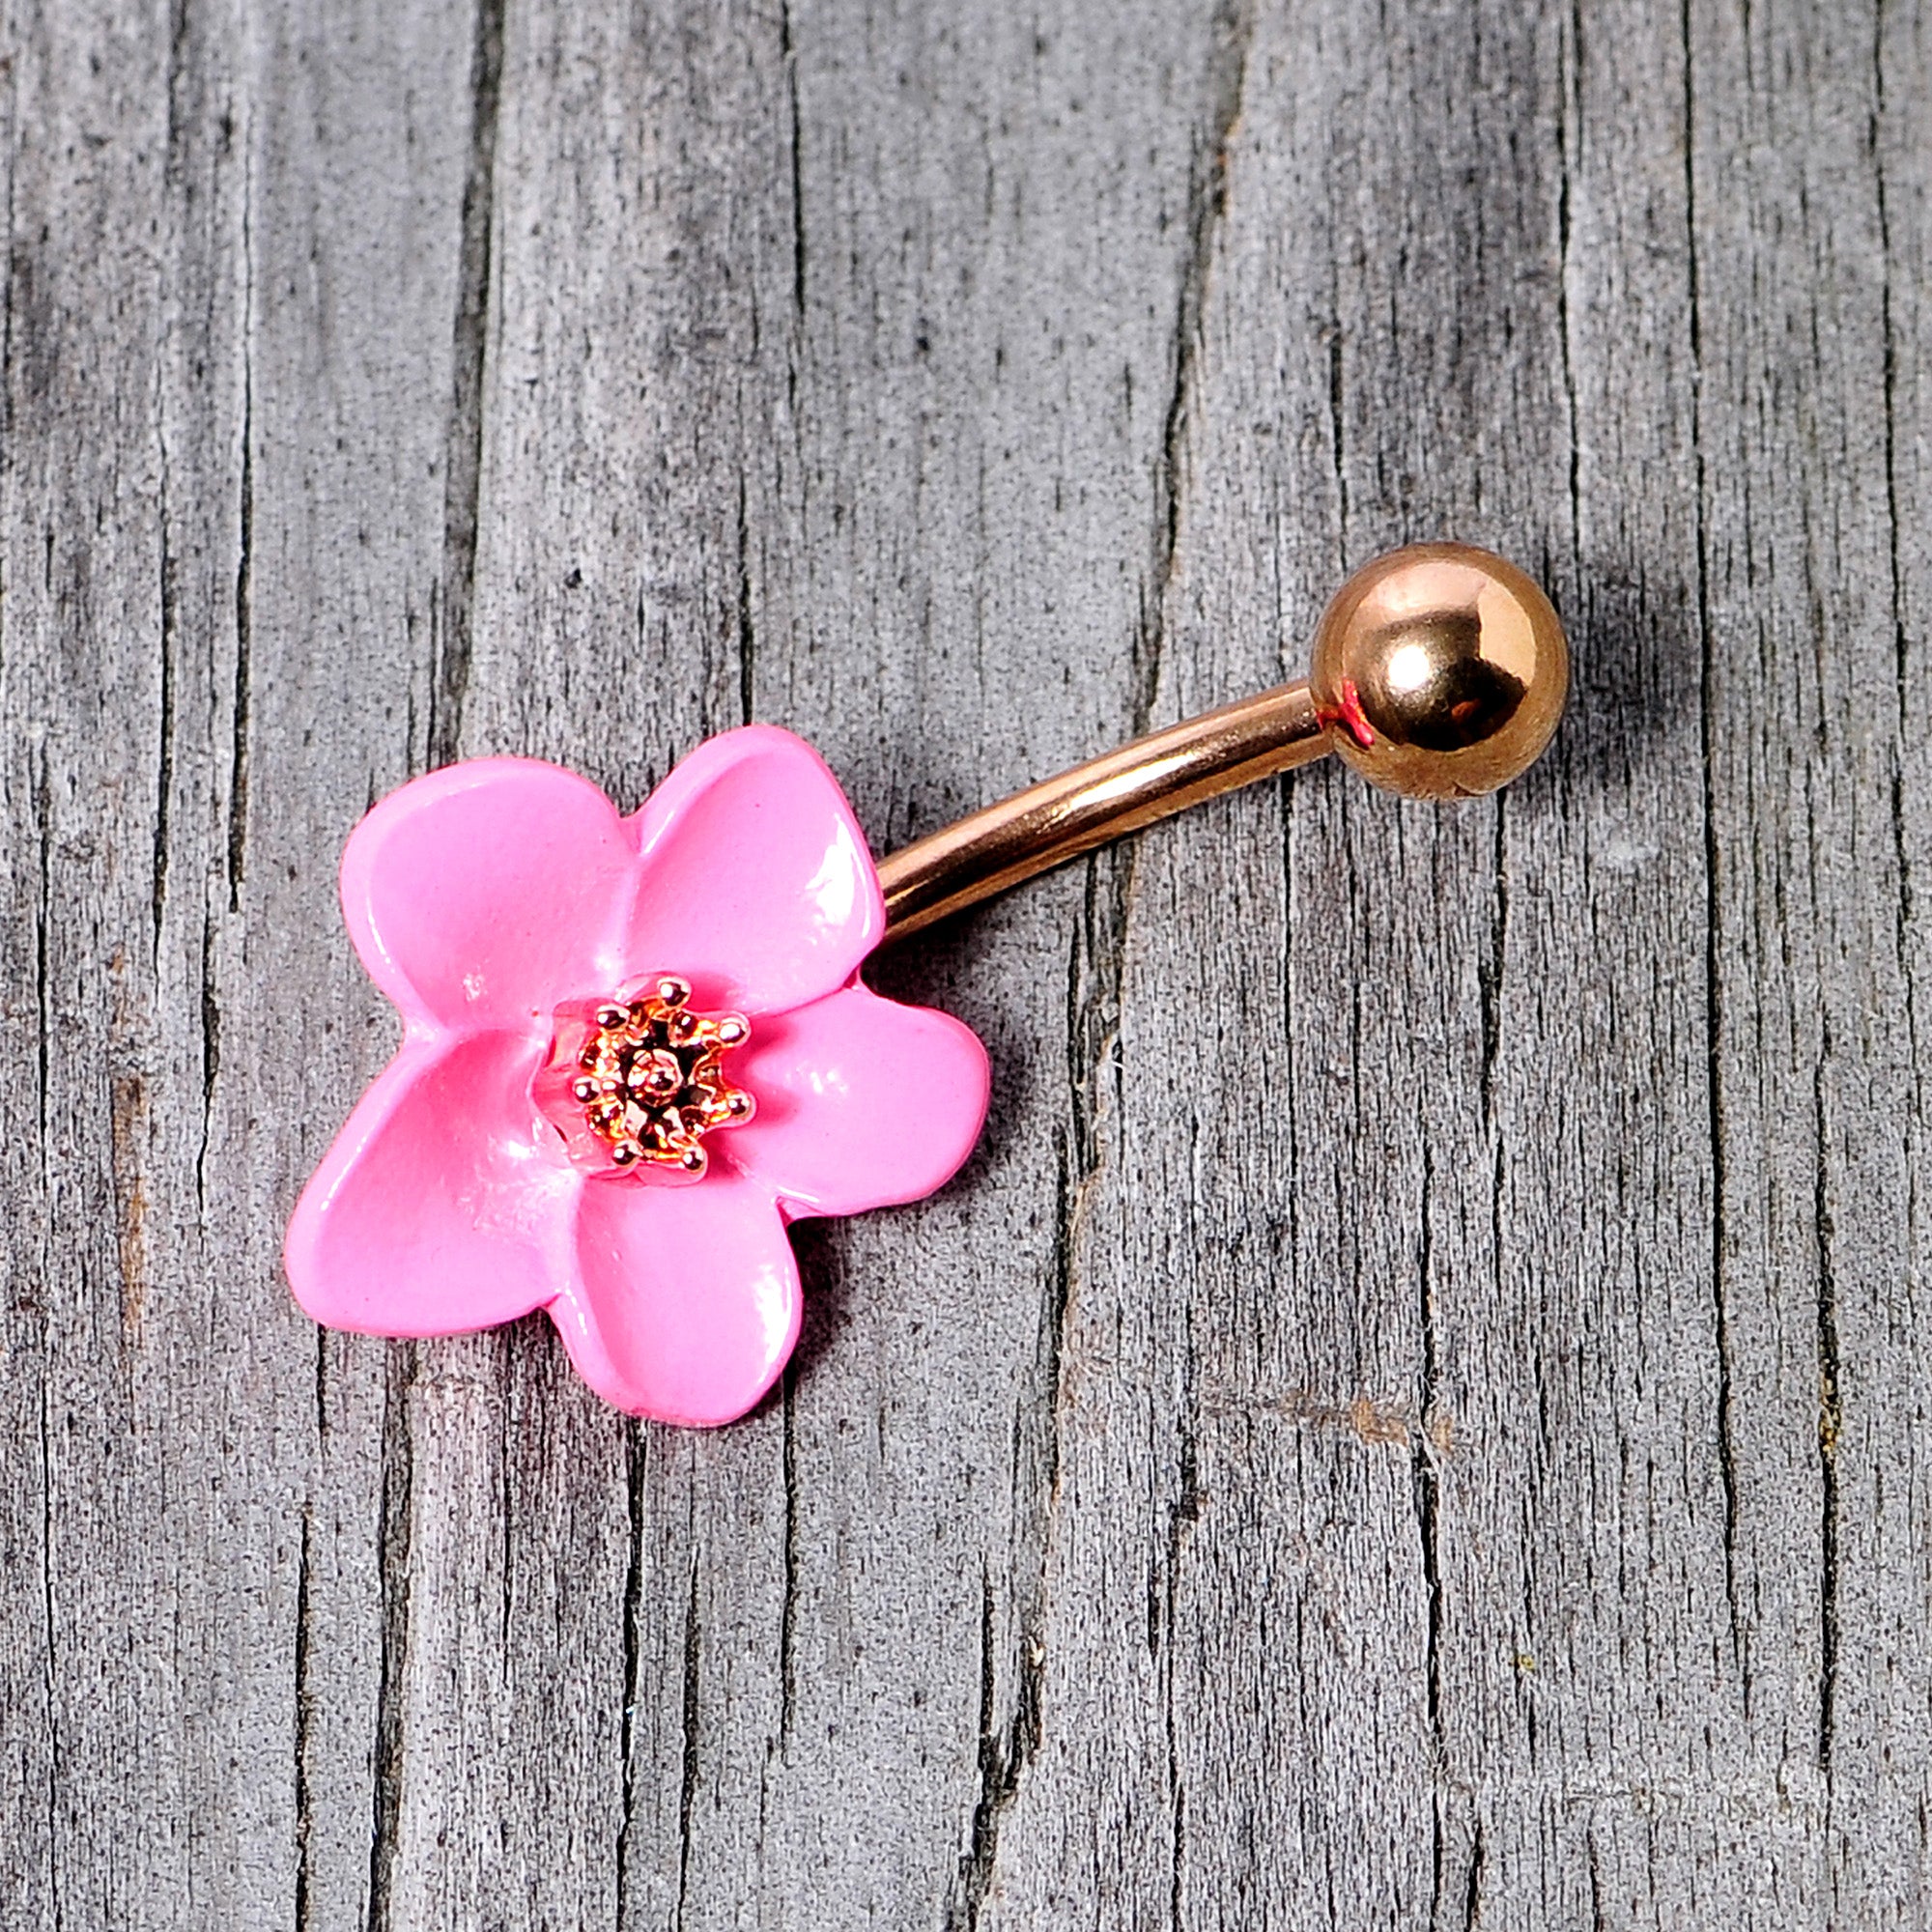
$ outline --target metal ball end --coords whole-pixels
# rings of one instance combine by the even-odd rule
[[[678,1165],[683,1172],[694,1177],[704,1174],[707,1166],[707,1156],[701,1149],[692,1148],[684,1151],[679,1158]]]
[[[1560,719],[1569,687],[1569,654],[1563,627],[1543,589],[1507,560],[1470,545],[1436,543],[1406,547],[1376,559],[1350,577],[1329,605],[1316,637],[1309,683],[1318,712],[1343,759],[1377,786],[1412,798],[1446,799],[1488,794],[1521,774],[1545,749]]]

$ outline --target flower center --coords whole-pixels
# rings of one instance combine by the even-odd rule
[[[749,1022],[740,1014],[702,1015],[691,1009],[689,982],[668,975],[638,995],[559,1012],[552,1059],[539,1083],[538,1099],[581,1162],[623,1169],[644,1164],[670,1167],[693,1179],[707,1171],[703,1138],[714,1129],[743,1123],[754,1114],[753,1095],[727,1083],[723,1059],[750,1037]]]

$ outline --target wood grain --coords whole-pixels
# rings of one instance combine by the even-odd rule
[[[1060,6],[552,4],[550,0],[10,0],[0,36],[7,223],[0,511],[0,1918],[9,1928],[753,1926],[1919,1926],[1932,1909],[1932,1208],[1928,1208],[1932,622],[1932,19],[1912,0]],[[1324,596],[1378,548],[1439,531],[1495,545],[1544,577],[1573,632],[1577,699],[1548,761],[1504,798],[1445,812],[1380,800],[1328,768],[1213,804],[898,950],[875,982],[967,1018],[995,1055],[994,1118],[967,1173],[930,1204],[799,1232],[811,1312],[781,1395],[713,1435],[628,1424],[581,1388],[543,1323],[420,1346],[320,1334],[288,1303],[276,1253],[293,1196],[394,1037],[333,904],[340,838],[375,796],[450,757],[518,751],[576,765],[629,807],[700,736],[755,717],[821,746],[881,850],[1130,734],[1293,673]]]

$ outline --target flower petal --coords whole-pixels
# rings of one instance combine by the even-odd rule
[[[800,1005],[843,984],[884,932],[884,908],[867,845],[836,781],[816,752],[787,732],[754,724],[707,740],[673,770],[634,819],[644,863],[625,952],[632,975],[669,971],[693,980],[705,1003],[741,1008],[754,1014]]]
[[[561,1153],[553,1131],[537,1122],[527,1094],[536,1051],[524,1036],[499,1032],[407,1045],[364,1095],[302,1193],[290,1223],[284,1264],[298,1302],[316,1320],[335,1327],[398,1337],[457,1333],[514,1320],[552,1298],[567,1276],[573,1205],[582,1181]]]
[[[350,934],[372,979],[409,1019],[463,1028],[529,1024],[566,998],[594,994],[613,983],[621,968],[615,945],[637,865],[634,835],[602,791],[563,769],[533,760],[492,758],[461,762],[413,781],[385,798],[365,816],[347,842],[342,866],[342,898]]]
[[[688,1186],[660,1185],[641,1176],[592,1181],[584,1186],[578,1213],[577,1249],[581,1286],[560,1297],[550,1310],[578,1371],[598,1394],[629,1412],[669,1422],[705,1426],[728,1422],[752,1409],[776,1379],[797,1340],[802,1302],[795,1260],[769,1190],[715,1166],[703,1180]]]
[[[941,1186],[960,1167],[979,1137],[988,1103],[989,1068],[984,1047],[969,1029],[944,1012],[887,1001],[857,982],[806,1007],[754,1021],[750,1041],[732,1063],[732,1080],[754,1094],[757,1112],[752,1121],[714,1137],[733,1164],[768,1182],[786,1204],[810,1214],[845,1214],[921,1198]]]

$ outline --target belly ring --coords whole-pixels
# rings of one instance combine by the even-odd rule
[[[1535,582],[1499,556],[1463,545],[1432,543],[1386,554],[1353,575],[1331,602],[1317,631],[1309,677],[1179,724],[985,809],[889,857],[877,867],[893,932],[907,933],[1121,836],[1214,795],[1321,758],[1332,751],[1378,787],[1416,799],[1449,799],[1486,794],[1520,775],[1543,752],[1561,715],[1569,684],[1568,647],[1556,613]]]
[[[843,792],[815,752],[783,730],[753,724],[705,741],[627,818],[590,782],[555,766],[512,757],[465,761],[411,781],[374,807],[349,838],[342,864],[343,911],[356,953],[404,1020],[403,1045],[353,1112],[296,1205],[284,1260],[298,1303],[326,1325],[398,1337],[468,1332],[546,1309],[582,1378],[620,1409],[674,1423],[723,1424],[753,1408],[781,1373],[798,1333],[802,1296],[787,1223],[916,1200],[945,1184],[976,1144],[987,1108],[988,1065],[978,1037],[950,1016],[875,996],[859,975],[872,950],[1193,803],[1335,752],[1375,784],[1413,798],[1445,799],[1488,793],[1526,769],[1550,739],[1568,693],[1563,627],[1540,587],[1500,557],[1439,543],[1391,553],[1350,578],[1321,621],[1308,678],[1166,729],[960,820],[874,865]]]

